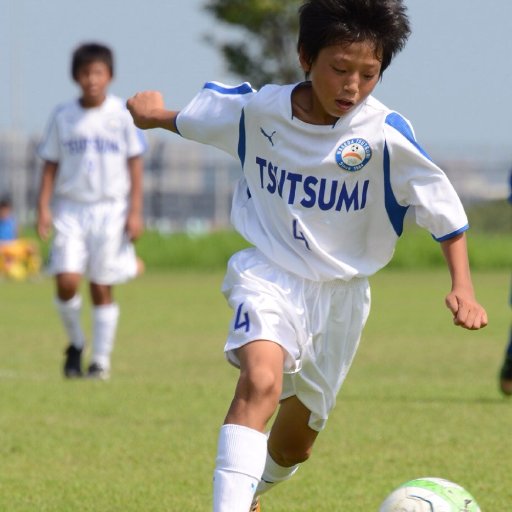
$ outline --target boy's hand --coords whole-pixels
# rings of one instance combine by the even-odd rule
[[[452,290],[446,297],[445,302],[447,306],[453,314],[453,320],[454,324],[470,330],[476,330],[485,327],[489,321],[485,310],[475,299],[472,293],[463,292],[456,290]]]
[[[138,239],[142,235],[144,228],[144,224],[141,215],[131,211],[128,215],[126,223],[126,232],[130,240],[130,241],[134,241]]]
[[[158,117],[158,113],[164,110],[164,103],[162,94],[157,91],[145,91],[137,93],[127,101],[127,107],[133,118],[135,124],[138,128],[145,129],[155,128],[159,126],[156,122],[156,118]]]
[[[52,225],[52,215],[50,209],[41,209],[38,211],[37,222],[37,232],[39,237],[45,242],[50,237]]]

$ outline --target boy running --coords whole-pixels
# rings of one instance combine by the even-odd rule
[[[306,77],[304,82],[286,85],[268,85],[255,92],[247,82],[233,88],[211,81],[181,112],[166,110],[161,93],[153,91],[138,93],[127,102],[136,125],[143,129],[164,128],[189,139],[215,146],[239,159],[243,171],[234,196],[231,215],[234,226],[254,247],[235,254],[229,262],[222,290],[234,312],[225,349],[227,360],[240,368],[238,384],[219,436],[214,481],[213,512],[243,512],[260,509],[258,496],[291,477],[310,455],[315,439],[324,426],[354,357],[370,306],[369,277],[389,263],[408,208],[414,205],[417,223],[431,232],[444,253],[453,283],[445,301],[456,325],[475,330],[487,325],[486,312],[475,299],[469,269],[464,231],[469,227],[461,202],[444,173],[431,160],[418,143],[409,121],[374,98],[372,92],[396,53],[404,47],[410,31],[403,0],[306,0],[301,7],[298,46],[299,60]],[[268,435],[264,432],[271,416],[280,407]]]

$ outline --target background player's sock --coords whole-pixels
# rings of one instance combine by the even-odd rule
[[[267,436],[253,429],[242,426],[229,424],[221,427],[218,443],[218,448],[213,487],[213,512],[247,512],[250,508],[259,480],[264,468],[267,449]]]
[[[80,295],[78,293],[68,301],[61,301],[57,296],[55,299],[55,304],[67,334],[70,345],[71,345],[80,350],[84,348],[85,338],[80,323],[82,300]]]
[[[299,468],[299,464],[289,467],[284,467],[277,464],[267,452],[265,467],[256,491],[256,495],[260,495],[266,492],[279,483],[287,480],[291,478]]]
[[[96,306],[92,309],[93,325],[93,331],[92,346],[91,363],[95,363],[105,370],[110,370],[110,359],[114,344],[119,316],[119,306],[115,303],[106,305]]]

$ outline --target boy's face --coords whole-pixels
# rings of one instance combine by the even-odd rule
[[[108,87],[112,79],[109,67],[104,62],[94,61],[80,67],[77,73],[76,80],[82,91],[82,104],[87,107],[99,106],[104,100],[106,96]]]
[[[8,218],[10,215],[10,210],[11,210],[9,206],[2,206],[4,205],[0,206],[0,219],[3,219],[1,220]]]
[[[340,44],[324,47],[313,62],[307,62],[304,55],[300,53],[300,62],[305,72],[309,72],[309,77],[312,84],[312,113],[315,121],[319,124],[332,124],[340,117],[351,111],[371,94],[380,77],[381,62],[376,53],[374,43],[364,41],[347,44]]]

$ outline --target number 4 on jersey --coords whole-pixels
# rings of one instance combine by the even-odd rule
[[[295,239],[303,241],[305,244],[307,249],[310,250],[309,244],[307,240],[302,231],[297,230],[297,223],[298,225],[297,219],[293,219],[293,235]]]
[[[243,312],[242,311],[242,310],[244,303],[241,303],[238,307],[236,312],[236,316],[235,320],[234,327],[235,330],[243,328],[245,328],[245,332],[249,332],[250,324],[249,315],[247,311]]]

